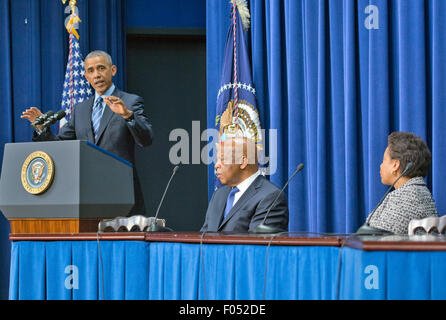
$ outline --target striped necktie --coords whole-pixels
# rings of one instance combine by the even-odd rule
[[[97,140],[97,136],[100,124],[100,122],[102,115],[102,101],[103,101],[102,97],[100,97],[97,99],[92,112],[92,121],[95,139],[95,141]]]

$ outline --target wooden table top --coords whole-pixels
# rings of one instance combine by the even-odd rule
[[[359,237],[351,235],[341,234],[331,234],[304,232],[286,232],[277,234],[227,233],[172,232],[104,232],[100,233],[54,234],[10,234],[10,241],[128,241],[169,242],[204,244],[231,244],[287,246],[323,246],[348,247],[368,251],[446,251],[446,237],[442,236],[433,236],[429,235],[421,236],[363,236]]]

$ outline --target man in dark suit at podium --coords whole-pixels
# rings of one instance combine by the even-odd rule
[[[76,105],[70,120],[60,129],[59,134],[55,135],[48,128],[41,131],[39,127],[33,134],[33,141],[74,140],[86,140],[134,164],[135,157],[134,150],[135,143],[140,146],[151,146],[153,136],[152,127],[144,113],[144,99],[136,95],[124,92],[115,87],[112,80],[117,71],[117,67],[113,65],[110,55],[102,51],[92,51],[85,59],[85,76],[88,81],[95,91],[95,95]],[[134,166],[134,181],[135,204],[129,215],[145,213],[143,196],[135,168]],[[27,119],[32,123],[43,113],[38,109],[33,107],[24,111],[21,117]]]
[[[237,137],[225,140],[217,146],[217,161],[215,165],[217,177],[224,186],[215,191],[209,204],[204,224],[200,232],[209,231],[233,231],[244,232],[253,231],[263,220],[267,212],[280,192],[277,187],[260,174],[258,167],[257,155],[255,143],[251,140],[246,138]],[[287,202],[283,193],[282,193],[270,211],[265,223],[287,230],[289,215]]]

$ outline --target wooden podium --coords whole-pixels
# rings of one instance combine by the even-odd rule
[[[70,219],[66,218],[52,219],[43,218],[27,219],[28,218],[16,219],[12,218],[9,219],[11,231],[11,234],[53,234],[57,233],[59,234],[93,232],[97,232],[99,223],[101,219],[75,219],[77,218]]]
[[[86,141],[69,141],[40,142],[28,143],[11,143],[5,145],[4,156],[0,181],[0,209],[5,217],[10,221],[12,234],[23,233],[68,233],[97,232],[99,221],[103,219],[112,219],[118,216],[126,216],[134,203],[132,164]]]

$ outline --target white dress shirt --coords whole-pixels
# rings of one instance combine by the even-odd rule
[[[239,190],[240,191],[235,194],[234,199],[233,206],[234,206],[244,193],[254,181],[260,174],[260,173],[259,169],[258,171],[248,178],[246,179],[238,185],[236,186]]]

